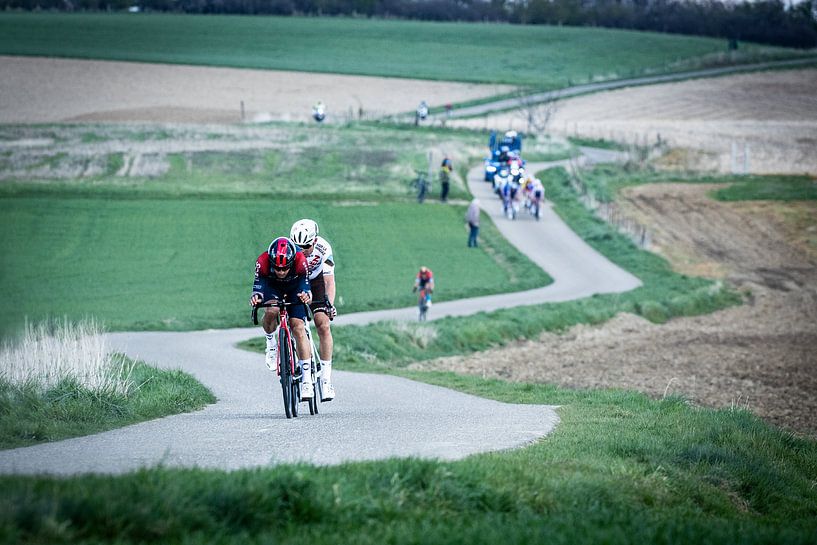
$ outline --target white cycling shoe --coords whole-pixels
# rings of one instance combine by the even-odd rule
[[[333,385],[327,381],[322,382],[322,395],[321,402],[332,401],[335,397],[335,391]]]
[[[300,388],[301,400],[308,400],[313,398],[314,394],[314,385],[310,382],[302,382]]]
[[[270,370],[275,371],[277,367],[277,346],[273,348],[267,348],[265,358],[265,364]]]

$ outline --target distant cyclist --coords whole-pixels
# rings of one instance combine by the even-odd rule
[[[307,304],[311,302],[311,292],[308,280],[308,270],[305,255],[298,251],[294,243],[286,237],[279,237],[272,241],[267,250],[257,257],[254,283],[249,305],[255,306],[261,303],[286,297],[288,302],[300,301]],[[306,334],[305,326],[306,310],[303,305],[293,305],[288,310],[290,326],[297,345],[298,363],[302,373],[301,392],[302,399],[311,399],[314,394],[310,370],[311,347]],[[265,308],[262,326],[266,335],[266,365],[271,369],[275,369],[277,364],[277,345],[276,334],[280,322],[279,309],[275,307]]]
[[[312,115],[315,120],[320,123],[325,119],[326,113],[326,107],[322,101],[318,100],[316,104],[313,107],[312,111]]]
[[[433,293],[434,285],[434,281],[433,272],[428,268],[424,266],[421,266],[416,276],[414,285],[413,292],[417,292],[418,289],[425,295],[427,306],[431,306],[431,294]]]
[[[331,380],[333,343],[330,322],[337,314],[334,304],[336,292],[334,269],[335,264],[331,245],[322,237],[318,236],[318,224],[312,219],[302,219],[292,224],[290,237],[303,253],[306,258],[309,274],[309,278],[313,299],[310,306],[313,312],[315,325],[320,339],[319,352],[323,379],[322,390],[322,401],[330,401],[336,396]]]

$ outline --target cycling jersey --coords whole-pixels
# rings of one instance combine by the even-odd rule
[[[421,289],[424,289],[429,283],[433,283],[433,273],[429,268],[426,273],[418,273],[416,277],[415,284],[417,286]]]
[[[298,301],[298,293],[302,292],[311,293],[308,278],[308,271],[305,256],[299,250],[295,255],[295,262],[284,278],[278,278],[270,266],[269,254],[265,252],[260,255],[257,260],[253,288],[253,293],[261,294],[263,301],[275,299],[285,296],[287,301],[293,303]],[[306,319],[306,312],[302,305],[296,305],[289,308],[290,315],[295,318]]]
[[[309,272],[309,280],[315,280],[322,271],[325,276],[333,275],[334,267],[334,261],[332,249],[329,243],[321,236],[316,237],[315,244],[310,255],[305,257]]]

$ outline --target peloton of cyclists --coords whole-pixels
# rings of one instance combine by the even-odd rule
[[[309,280],[312,297],[311,307],[319,339],[319,354],[323,378],[322,389],[323,396],[321,401],[330,401],[336,396],[331,380],[333,340],[329,322],[338,314],[334,305],[336,290],[334,268],[335,264],[331,246],[324,238],[318,235],[319,231],[317,223],[310,219],[302,219],[291,225],[290,238],[305,256],[309,273]]]
[[[256,263],[254,281],[250,302],[250,306],[256,306],[264,302],[284,297],[290,302],[300,301],[308,305],[313,300],[308,279],[309,273],[305,255],[297,249],[294,243],[286,237],[278,237],[272,241],[267,251],[258,256]],[[310,370],[311,348],[307,336],[305,326],[306,310],[303,305],[293,305],[288,310],[292,334],[296,341],[298,362],[302,374],[301,393],[302,400],[312,399],[314,392]],[[277,329],[280,323],[279,309],[275,307],[267,307],[264,313],[262,325],[266,335],[266,352],[265,363],[273,371],[277,366]]]

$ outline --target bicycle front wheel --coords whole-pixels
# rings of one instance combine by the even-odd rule
[[[280,376],[285,414],[288,419],[298,415],[293,410],[293,392],[294,378],[292,375],[292,359],[293,355],[291,351],[287,332],[282,329],[279,333],[278,343],[280,363]]]
[[[300,390],[300,380],[296,379],[294,374],[291,381],[291,412],[293,417],[298,417],[299,405],[301,399]],[[297,364],[295,360],[296,350],[294,340],[290,345],[290,353],[292,358],[292,369],[296,369],[293,373],[298,374],[301,370],[296,368]]]

